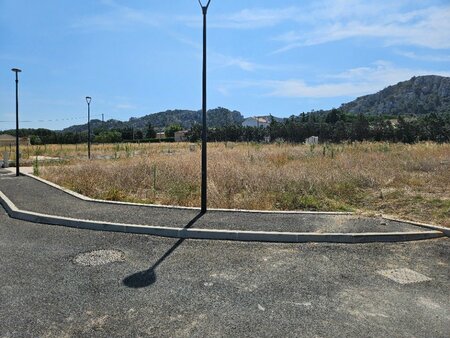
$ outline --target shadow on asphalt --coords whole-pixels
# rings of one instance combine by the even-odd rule
[[[126,286],[132,288],[141,288],[149,286],[156,282],[156,276],[155,269],[181,245],[185,239],[181,238],[154,263],[149,269],[132,274],[123,279],[122,283]],[[200,212],[187,224],[182,228],[187,229],[193,226],[194,223],[204,215],[204,212]]]

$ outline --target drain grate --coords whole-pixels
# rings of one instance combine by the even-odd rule
[[[72,261],[76,264],[86,266],[96,266],[103,265],[115,262],[119,262],[124,261],[125,255],[122,251],[116,250],[97,250],[78,254]]]
[[[376,272],[381,275],[386,277],[398,283],[403,284],[407,284],[423,282],[432,280],[431,278],[410,269],[406,268],[399,268],[401,269],[380,270]]]

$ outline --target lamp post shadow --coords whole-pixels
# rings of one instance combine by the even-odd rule
[[[201,217],[206,213],[207,209],[207,130],[207,124],[206,117],[207,110],[206,93],[206,82],[207,78],[206,69],[206,21],[207,11],[210,4],[211,0],[207,1],[206,5],[203,5],[202,1],[198,0],[202,10],[203,18],[203,56],[202,79],[202,143],[201,166],[201,212],[189,222],[184,228],[185,229],[189,228]],[[135,273],[127,277],[123,280],[123,284],[128,287],[135,288],[141,288],[146,287],[152,284],[156,281],[156,276],[155,269],[183,243],[184,239],[180,239],[159,259],[149,269]]]
[[[151,285],[156,282],[157,277],[156,276],[155,269],[168,257],[182,244],[185,239],[181,238],[154,263],[149,269],[137,272],[124,278],[122,282],[125,286],[132,288],[143,288]],[[206,213],[204,212],[200,212],[190,221],[182,229],[187,229],[191,227],[199,219]]]

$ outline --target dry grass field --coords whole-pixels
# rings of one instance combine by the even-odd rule
[[[450,144],[421,143],[417,144],[362,143],[314,146],[281,144],[210,143],[208,147],[208,195],[209,207],[275,210],[355,211],[366,214],[389,214],[408,219],[450,226]],[[31,156],[40,155],[62,157],[64,161],[42,165],[37,168],[42,177],[90,197],[103,199],[189,206],[200,206],[200,145],[160,143],[162,144],[147,144],[94,145],[92,149],[94,160],[88,161],[86,157],[86,146],[41,146],[28,151],[29,157],[28,163],[32,163]],[[24,150],[24,162],[28,158]]]

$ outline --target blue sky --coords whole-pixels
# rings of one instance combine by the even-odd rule
[[[241,111],[246,116],[271,114],[282,117],[318,109],[328,109],[417,75],[433,74],[450,76],[450,1],[402,1],[324,0],[314,1],[288,0],[212,0],[208,14],[208,109],[219,106]],[[91,111],[93,118],[111,118],[123,120],[169,109],[201,109],[202,14],[197,0],[78,0],[0,0],[0,129],[15,128],[14,75],[10,69],[16,66],[24,71],[20,75],[20,113],[21,127],[58,129],[86,122],[86,95],[92,96]]]

